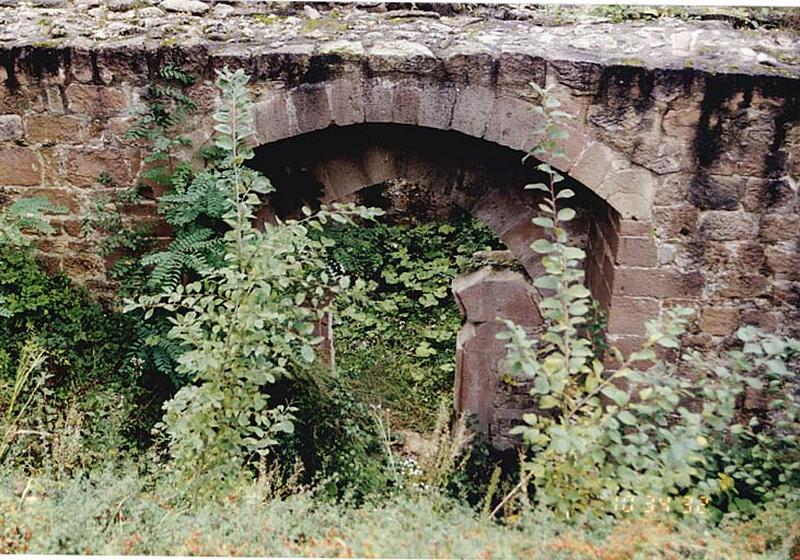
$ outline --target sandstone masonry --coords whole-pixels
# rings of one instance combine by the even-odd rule
[[[141,174],[141,149],[123,140],[146,86],[164,64],[175,63],[199,78],[192,89],[201,109],[185,129],[199,147],[210,138],[214,71],[225,66],[244,69],[250,74],[258,141],[267,150],[361,127],[382,126],[381,137],[348,153],[319,149],[309,164],[324,201],[345,200],[375,183],[410,177],[436,197],[444,197],[482,219],[501,236],[530,276],[537,272],[537,258],[526,247],[541,233],[529,224],[536,202],[520,193],[528,171],[487,168],[478,156],[457,161],[438,150],[396,149],[391,138],[399,130],[436,130],[457,142],[467,137],[490,150],[503,150],[516,160],[536,143],[531,81],[548,86],[574,117],[566,126],[565,158],[551,162],[581,188],[581,222],[588,286],[608,312],[610,341],[630,349],[644,339],[644,322],[673,305],[689,305],[698,311],[689,340],[699,346],[728,344],[740,321],[796,335],[800,286],[798,263],[800,147],[800,38],[788,31],[745,32],[721,21],[689,22],[672,19],[615,24],[595,18],[565,26],[539,25],[533,9],[515,8],[500,19],[487,7],[444,13],[338,6],[312,19],[299,7],[272,14],[262,2],[191,2],[117,2],[110,4],[81,0],[24,3],[0,0],[0,193],[5,200],[38,193],[70,208],[70,214],[56,218],[60,234],[41,247],[45,262],[94,287],[103,287],[105,265],[93,242],[80,236],[80,219],[101,187],[96,178],[106,171],[118,185],[132,185]],[[154,220],[152,203],[131,209],[131,220]]]

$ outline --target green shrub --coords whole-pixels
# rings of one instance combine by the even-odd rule
[[[13,385],[18,364],[27,340],[33,339],[46,350],[47,359],[42,368],[48,379],[18,427],[28,435],[16,439],[8,457],[32,465],[58,463],[58,446],[64,443],[66,424],[72,422],[73,439],[77,437],[81,441],[78,455],[67,457],[71,464],[90,464],[108,457],[110,451],[122,452],[138,448],[148,440],[149,432],[157,418],[158,398],[145,388],[136,365],[126,358],[131,324],[129,319],[106,309],[62,274],[51,276],[42,269],[29,249],[0,244],[0,295],[5,315],[0,324],[0,385],[9,388]]]
[[[303,464],[306,483],[316,486],[321,497],[358,503],[384,495],[391,488],[394,481],[387,467],[385,451],[369,407],[352,389],[348,380],[333,375],[323,376],[312,383],[292,383],[286,398],[295,409],[295,428],[292,435],[284,438],[276,452],[281,462],[287,464],[299,456]]]
[[[356,216],[368,218],[376,214],[368,209],[349,205],[335,205],[304,218],[258,228],[252,223],[261,195],[273,190],[268,180],[242,164],[254,156],[248,140],[253,134],[251,104],[245,86],[249,78],[242,70],[220,72],[217,83],[223,95],[214,114],[217,146],[225,155],[217,167],[201,180],[213,180],[215,189],[225,193],[222,218],[229,229],[224,234],[224,265],[214,270],[204,270],[198,281],[165,285],[156,296],[143,295],[127,305],[127,310],[142,310],[146,321],[157,308],[169,313],[172,326],[167,336],[181,348],[176,373],[194,383],[183,386],[165,406],[164,426],[174,464],[198,491],[217,490],[219,483],[227,483],[239,469],[269,455],[279,435],[293,432],[294,408],[270,398],[277,380],[302,378],[316,374],[314,346],[321,341],[314,328],[326,314],[335,295],[349,288],[349,277],[334,277],[326,271],[325,258],[331,241],[326,238],[313,239],[308,232],[321,229],[329,221],[347,224]]]
[[[347,273],[366,282],[365,296],[351,303],[349,315],[339,317],[334,329],[338,370],[365,401],[389,409],[396,427],[426,431],[433,427],[441,396],[451,394],[455,367],[455,342],[462,320],[451,291],[452,278],[470,268],[472,254],[479,250],[503,247],[496,236],[484,225],[465,214],[443,224],[389,225],[381,223],[363,226],[328,228],[324,234],[336,242],[331,252],[333,260]]]
[[[711,354],[685,361],[691,368],[681,368],[683,360],[676,356],[667,360],[656,355],[656,346],[679,350],[689,309],[666,310],[661,321],[647,323],[648,338],[642,349],[624,357],[615,347],[610,349],[616,368],[608,372],[601,356],[595,353],[585,327],[590,306],[580,262],[586,256],[582,250],[569,246],[562,223],[576,215],[572,209],[559,207],[574,194],[556,186],[563,178],[546,163],[538,166],[549,178],[549,183],[527,186],[546,193],[542,216],[532,220],[550,235],[531,244],[541,255],[546,274],[533,282],[536,286],[553,292],[538,303],[547,329],[534,340],[520,327],[507,320],[509,331],[498,336],[508,340],[510,373],[532,379],[533,412],[524,415],[525,424],[514,429],[530,445],[527,472],[515,490],[523,488],[530,479],[535,487],[534,505],[567,518],[588,511],[621,515],[640,509],[645,513],[660,509],[685,514],[731,508],[740,511],[752,510],[753,502],[780,499],[796,502],[800,499],[800,449],[797,424],[800,408],[793,394],[799,388],[789,362],[797,357],[800,341],[760,335],[749,327],[738,330],[745,347],[741,351]],[[531,155],[556,155],[556,141],[565,137],[554,121],[566,116],[546,91],[534,86],[543,98],[544,127],[534,132],[544,135],[544,141]],[[744,391],[765,389],[767,399],[766,416],[774,429],[762,429],[763,419],[754,414],[746,426],[736,420]]]

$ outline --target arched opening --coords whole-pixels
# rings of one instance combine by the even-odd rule
[[[455,406],[476,413],[480,424],[501,447],[508,425],[519,419],[525,409],[524,386],[512,391],[499,384],[505,348],[493,337],[501,328],[495,317],[505,315],[532,329],[542,322],[535,307],[541,296],[527,281],[541,273],[540,256],[529,247],[544,232],[530,220],[539,213],[540,193],[523,189],[526,184],[544,180],[532,159],[522,164],[524,153],[457,132],[397,124],[364,124],[341,127],[331,127],[259,146],[250,165],[270,178],[276,190],[265,202],[260,219],[297,217],[303,205],[313,207],[332,202],[356,202],[385,209],[385,225],[444,223],[468,214],[486,225],[510,253],[513,266],[496,266],[498,254],[453,286],[464,322],[456,343]],[[606,252],[599,240],[616,213],[605,201],[576,180],[569,178],[562,184],[577,193],[570,202],[578,217],[568,224],[571,241],[589,254],[586,263],[588,283],[601,303],[607,304],[612,279],[603,276],[604,254],[597,258],[592,252]]]

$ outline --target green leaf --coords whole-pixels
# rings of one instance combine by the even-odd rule
[[[635,416],[630,412],[626,410],[621,411],[617,416],[621,422],[629,426],[633,426],[637,424],[637,420]]]
[[[548,409],[553,408],[559,406],[559,402],[554,397],[550,395],[546,395],[539,400],[539,407],[543,409]]]
[[[315,355],[314,351],[312,347],[308,345],[303,345],[301,348],[301,356],[303,360],[309,363],[313,363],[315,359]]]
[[[628,394],[613,385],[608,385],[601,390],[602,394],[609,398],[618,405],[622,406],[628,402]]]
[[[574,209],[570,208],[564,208],[558,211],[557,216],[558,220],[562,222],[571,221],[575,217],[576,213]]]
[[[531,245],[531,248],[536,252],[542,254],[546,254],[551,253],[554,249],[553,244],[549,240],[542,238],[535,240]]]

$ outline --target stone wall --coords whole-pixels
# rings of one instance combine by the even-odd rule
[[[480,163],[481,157],[458,158],[451,149],[466,137],[478,142],[477,154],[503,149],[514,162],[535,144],[532,81],[548,86],[574,118],[566,125],[565,158],[551,162],[583,191],[588,285],[608,310],[610,341],[629,348],[643,339],[643,323],[674,303],[694,307],[699,313],[687,341],[700,346],[726,344],[740,322],[784,332],[797,331],[800,139],[800,40],[790,32],[762,30],[756,36],[721,22],[581,22],[568,26],[543,26],[524,14],[502,21],[477,8],[446,14],[406,11],[378,13],[351,6],[320,14],[302,10],[269,18],[259,11],[259,3],[217,4],[193,14],[147,2],[116,2],[112,11],[88,0],[30,5],[0,2],[0,193],[6,199],[38,193],[70,208],[69,215],[56,218],[59,235],[40,244],[43,261],[92,286],[103,287],[105,262],[80,232],[80,219],[103,186],[96,179],[104,171],[119,185],[131,185],[141,174],[143,149],[122,139],[147,85],[165,63],[176,63],[199,79],[189,92],[199,100],[199,112],[185,127],[198,148],[210,138],[214,71],[225,66],[245,69],[250,75],[258,139],[266,155],[294,142],[302,153],[315,135],[380,125],[387,127],[358,151],[342,154],[333,140],[315,151],[312,176],[322,187],[324,200],[342,200],[375,183],[408,177],[465,208],[494,227],[529,272],[535,274],[536,260],[526,247],[540,233],[527,222],[536,206],[519,189],[535,175],[520,165],[496,170]],[[447,137],[433,153],[398,148],[393,138],[400,127],[438,131]],[[153,203],[129,209],[132,219],[153,220]],[[44,28],[42,21],[62,22]]]

